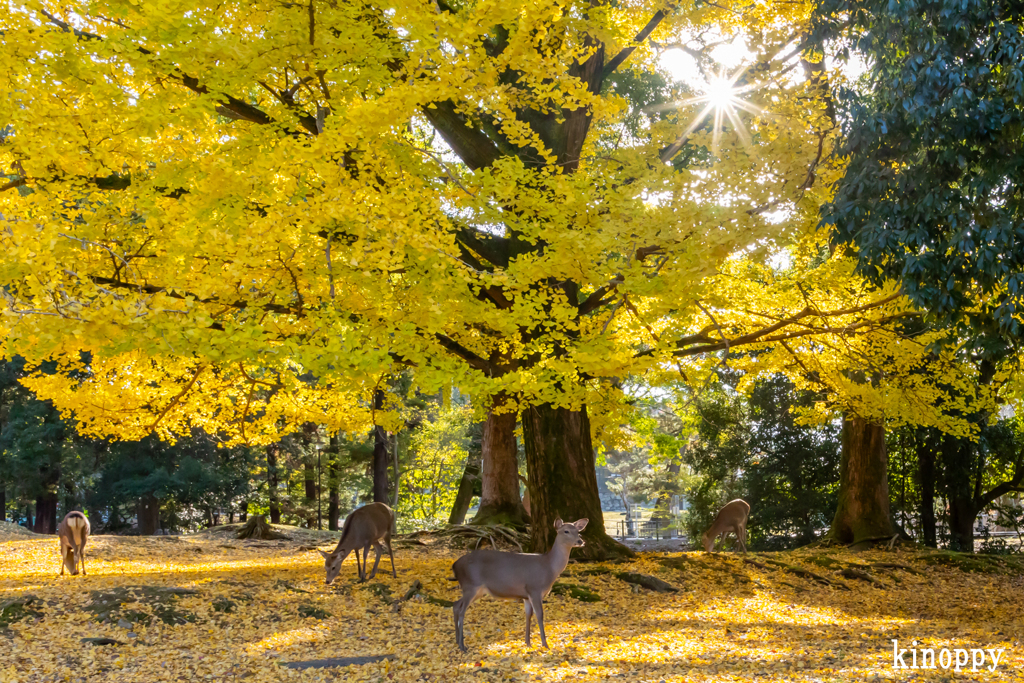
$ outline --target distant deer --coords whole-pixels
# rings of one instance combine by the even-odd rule
[[[375,502],[356,509],[345,520],[341,537],[335,549],[330,553],[319,551],[325,561],[326,585],[331,585],[339,573],[343,562],[351,551],[355,551],[359,581],[366,581],[366,567],[370,546],[376,549],[376,560],[369,579],[374,579],[383,551],[379,541],[383,538],[391,560],[393,577],[397,577],[391,545],[391,534],[394,518],[392,509],[383,503]],[[363,561],[361,567],[359,561],[359,549],[363,548]]]
[[[702,540],[705,550],[710,553],[714,546],[715,541],[720,535],[727,536],[729,532],[735,532],[739,545],[745,555],[747,551],[745,546],[746,536],[746,524],[750,509],[749,504],[741,499],[735,499],[724,506],[719,512],[710,528],[702,536]]]
[[[90,525],[83,512],[73,511],[67,514],[60,523],[58,530],[60,553],[62,558],[61,575],[63,575],[66,567],[71,575],[77,575],[79,562],[81,566],[82,574],[86,575],[84,556],[84,550],[90,531]]]
[[[502,599],[522,600],[525,606],[526,620],[526,645],[530,646],[531,617],[536,614],[543,647],[547,647],[543,618],[542,601],[567,565],[571,549],[585,545],[579,534],[586,526],[589,520],[585,518],[565,525],[560,518],[553,523],[558,532],[551,550],[545,554],[532,554],[501,552],[489,549],[477,550],[458,559],[453,565],[454,578],[448,580],[460,582],[462,596],[453,606],[457,645],[466,652],[463,630],[465,614],[470,604],[483,594]]]

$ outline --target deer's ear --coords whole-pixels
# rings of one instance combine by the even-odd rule
[[[554,528],[558,529],[563,525],[563,521],[560,517],[555,519],[554,524]]]
[[[580,531],[584,530],[590,520],[587,518],[582,518],[573,523],[579,532]]]
[[[320,554],[325,558],[323,559],[327,559],[330,557],[330,553],[325,552],[325,551],[318,549],[317,549]]]

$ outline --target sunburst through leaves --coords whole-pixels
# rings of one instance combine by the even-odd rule
[[[723,70],[699,86],[702,95],[660,106],[656,109],[681,108],[699,104],[704,105],[682,135],[669,149],[665,157],[670,158],[686,143],[690,136],[709,116],[713,116],[712,152],[717,155],[719,143],[725,120],[729,122],[743,143],[748,146],[751,142],[751,138],[739,115],[740,110],[756,114],[762,112],[761,108],[743,99],[742,96],[756,88],[757,84],[736,85],[747,69],[743,66],[730,76]]]

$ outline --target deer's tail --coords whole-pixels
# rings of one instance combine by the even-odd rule
[[[84,515],[79,514],[69,516],[66,521],[70,537],[79,552],[86,540],[90,525]]]

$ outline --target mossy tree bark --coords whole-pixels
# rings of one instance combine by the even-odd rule
[[[595,459],[591,438],[589,418],[585,406],[578,411],[543,404],[524,408],[522,420],[531,498],[531,539],[533,552],[546,552],[553,543],[555,535],[554,520],[559,517],[567,523],[585,517],[590,520],[582,535],[586,546],[572,550],[572,557],[578,559],[601,560],[634,555],[633,551],[608,536],[605,531],[596,476]]]
[[[890,514],[889,489],[887,475],[887,457],[884,426],[858,417],[844,417],[842,432],[842,449],[839,500],[837,509],[828,537],[837,542],[848,544],[854,544],[892,537],[895,533]]]
[[[515,433],[517,418],[516,411],[497,414],[493,408],[488,415],[483,429],[480,504],[477,513],[471,521],[472,524],[502,524],[519,528],[525,528],[530,518],[522,504],[519,488],[517,452]],[[501,396],[494,403],[499,410],[501,405]]]

